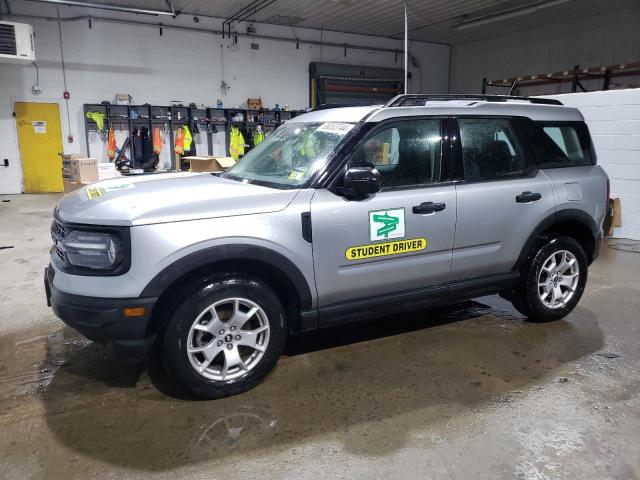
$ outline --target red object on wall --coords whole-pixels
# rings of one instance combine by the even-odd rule
[[[70,99],[70,93],[68,91],[64,91],[63,94],[63,98],[66,99]]]

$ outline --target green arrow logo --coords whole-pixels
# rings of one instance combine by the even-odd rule
[[[373,214],[373,221],[377,223],[383,223],[383,226],[377,229],[377,235],[380,236],[384,235],[385,238],[388,238],[389,233],[395,231],[399,223],[399,218],[391,216],[386,212],[382,215],[378,214]]]

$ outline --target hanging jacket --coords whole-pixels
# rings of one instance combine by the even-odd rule
[[[143,156],[142,139],[140,134],[140,130],[136,128],[132,131],[133,141],[133,168],[137,168],[141,164],[143,160]]]
[[[162,150],[163,144],[162,136],[161,133],[161,129],[158,127],[154,127],[153,130],[153,152],[156,154],[160,154]]]
[[[153,155],[152,147],[149,135],[149,130],[147,127],[143,127],[140,129],[141,145],[141,159],[142,163],[146,163]]]
[[[91,120],[92,120],[96,123],[98,130],[103,130],[104,125],[104,121],[106,117],[106,114],[101,112],[91,111],[86,113],[86,117]]]
[[[174,150],[176,154],[181,155],[184,153],[184,145],[185,133],[182,127],[179,127],[176,133],[175,145]]]
[[[116,141],[115,132],[113,128],[110,128],[109,131],[108,136],[107,151],[107,155],[111,162],[115,158],[116,152]]]
[[[252,139],[254,148],[256,146],[264,140],[265,136],[263,131],[261,130],[257,130],[257,129],[253,131]]]
[[[232,127],[230,134],[230,143],[229,148],[230,154],[233,159],[237,161],[240,157],[244,155],[244,147],[245,141],[243,135],[237,127]]]
[[[185,152],[187,152],[191,150],[191,146],[193,141],[193,138],[189,129],[186,124],[182,127],[184,131],[184,141],[183,148]]]

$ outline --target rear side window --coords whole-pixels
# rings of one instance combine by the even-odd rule
[[[595,159],[587,126],[582,122],[558,123],[537,122],[538,130],[532,146],[537,163],[541,166],[548,167],[579,166],[595,164]]]
[[[522,146],[513,128],[507,119],[468,119],[462,118],[458,120],[461,140],[464,174],[465,180],[476,180],[493,179],[524,174],[524,158]]]

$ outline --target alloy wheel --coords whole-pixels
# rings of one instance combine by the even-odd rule
[[[549,308],[554,309],[562,308],[571,300],[578,286],[579,278],[579,265],[575,256],[569,250],[559,250],[550,255],[543,264],[538,276],[538,292],[539,298],[544,305]]]
[[[229,298],[218,301],[204,309],[196,318],[189,331],[187,342],[187,355],[194,370],[207,379],[226,382],[246,376],[261,360],[268,346],[270,331],[269,320],[263,309],[257,303],[245,298]]]

